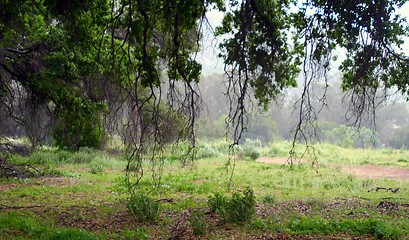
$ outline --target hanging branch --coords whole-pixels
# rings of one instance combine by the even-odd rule
[[[332,50],[331,39],[327,36],[330,29],[329,25],[324,26],[318,25],[317,15],[307,16],[306,9],[301,13],[306,27],[300,29],[300,37],[304,39],[304,47],[303,76],[304,80],[302,93],[299,99],[294,105],[294,110],[298,110],[298,121],[293,130],[293,139],[288,162],[291,166],[297,158],[296,145],[299,141],[304,142],[306,149],[300,156],[301,160],[307,153],[312,159],[312,166],[318,166],[314,148],[312,144],[313,139],[316,138],[319,131],[318,120],[318,115],[327,104],[326,99],[328,86],[328,73],[332,56]],[[323,80],[325,84],[322,96],[316,96],[313,91],[314,84]],[[314,106],[316,100],[320,105]]]
[[[146,171],[144,162],[148,163],[148,168],[155,186],[160,183],[163,168],[165,147],[170,144],[175,148],[181,144],[187,143],[187,149],[181,157],[183,166],[194,160],[196,152],[196,144],[195,127],[197,116],[200,110],[201,100],[197,88],[201,67],[191,56],[192,52],[197,54],[198,48],[193,46],[199,42],[202,26],[193,21],[190,14],[194,14],[203,19],[205,15],[207,2],[199,1],[202,5],[197,12],[192,13],[187,11],[194,11],[189,7],[190,3],[183,0],[177,0],[165,1],[163,7],[153,9],[145,0],[137,0],[135,11],[132,11],[132,0],[128,5],[132,25],[133,13],[138,19],[142,19],[143,24],[139,34],[132,29],[128,27],[131,35],[137,69],[135,75],[134,88],[131,95],[134,103],[129,114],[133,122],[128,123],[133,131],[132,138],[136,138],[127,165],[127,179],[133,178],[132,184],[128,179],[130,191],[135,191]],[[162,94],[160,75],[161,68],[167,71],[169,86],[166,93],[166,101]],[[197,39],[191,40],[186,36],[194,32]],[[168,136],[166,131],[173,131],[176,137]],[[166,22],[161,22],[161,18],[167,18]],[[168,126],[171,122],[174,126]],[[168,130],[169,127],[176,128]]]
[[[220,45],[225,65],[225,73],[227,77],[227,96],[230,102],[230,111],[226,120],[227,126],[227,137],[231,139],[229,159],[227,163],[227,169],[231,171],[230,182],[235,168],[235,148],[239,143],[248,125],[251,103],[250,99],[253,94],[258,101],[259,106],[267,109],[270,101],[274,99],[287,87],[296,85],[295,77],[299,71],[296,67],[299,63],[299,46],[289,47],[287,40],[288,25],[290,20],[290,15],[286,10],[290,3],[286,1],[263,1],[247,0],[240,3],[231,0],[230,12],[226,13],[222,26],[216,29],[217,35],[229,34],[234,36],[225,40]]]

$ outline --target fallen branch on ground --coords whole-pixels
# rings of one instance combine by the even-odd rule
[[[372,192],[376,192],[380,190],[391,191],[393,193],[395,193],[399,191],[399,188],[390,188],[380,187],[377,187],[373,188],[367,191],[369,192],[374,191]]]

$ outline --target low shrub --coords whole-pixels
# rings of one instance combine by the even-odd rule
[[[197,159],[201,159],[210,158],[216,157],[220,155],[220,152],[213,146],[209,144],[202,144],[204,145],[199,145],[197,150],[196,157]]]
[[[219,193],[215,193],[214,196],[208,198],[208,204],[210,208],[213,212],[218,212],[224,206],[228,204],[228,199],[223,195]]]
[[[132,195],[127,205],[128,209],[135,219],[137,221],[141,221],[156,222],[159,218],[161,212],[161,208],[160,203],[149,197],[144,195]]]
[[[256,204],[255,197],[252,190],[248,188],[241,194],[237,193],[233,193],[231,198],[227,199],[225,196],[216,193],[214,197],[210,197],[208,203],[210,207],[214,212],[218,213],[221,218],[225,221],[229,223],[235,223],[247,221],[251,219],[255,213],[255,206]]]
[[[255,160],[260,157],[260,149],[262,144],[261,144],[260,140],[246,139],[244,144],[238,149],[238,154],[241,159],[250,160]]]
[[[402,158],[400,158],[400,160],[399,158],[397,162],[408,163],[409,161],[409,160]]]
[[[90,173],[93,174],[102,174],[104,170],[104,167],[101,165],[95,164],[91,164],[90,167]]]

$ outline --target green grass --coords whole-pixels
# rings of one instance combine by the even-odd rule
[[[54,227],[52,223],[44,224],[44,220],[35,217],[19,216],[14,213],[8,214],[2,214],[0,217],[0,235],[2,239],[46,239],[50,240],[65,239],[75,239],[94,240],[98,239],[95,235],[89,232],[80,229],[70,228]],[[39,222],[43,222],[43,224],[39,224]]]
[[[141,208],[146,199],[135,199],[136,218],[126,209],[129,197],[123,180],[126,161],[122,155],[113,156],[101,151],[83,149],[76,153],[47,149],[40,150],[29,157],[13,156],[10,161],[22,163],[29,162],[41,170],[58,173],[30,179],[0,179],[1,186],[0,203],[0,239],[132,239],[167,238],[173,235],[185,234],[206,239],[232,238],[246,239],[250,237],[281,233],[323,236],[342,234],[346,236],[369,236],[380,239],[409,239],[408,208],[403,207],[409,202],[409,181],[359,178],[344,171],[342,165],[370,164],[408,169],[409,151],[385,149],[345,149],[330,145],[316,145],[315,149],[320,165],[318,169],[305,160],[295,166],[268,164],[252,161],[237,160],[232,184],[228,182],[231,173],[226,171],[227,151],[225,141],[201,143],[203,158],[192,165],[182,168],[180,163],[171,158],[164,162],[161,184],[152,188],[151,173],[147,167],[138,192],[150,196],[145,208]],[[228,202],[236,199],[238,205],[226,209],[238,209],[242,194],[247,189],[252,189],[256,203],[256,214],[235,223],[218,211],[211,212],[208,201],[218,193]],[[263,146],[250,146],[263,156],[286,157],[290,147],[289,143],[280,142]],[[377,187],[399,188],[399,192],[381,191],[369,191]],[[302,152],[302,146],[296,146],[298,152]],[[160,205],[160,211],[156,211],[156,204]],[[148,218],[137,218],[145,214]],[[385,201],[390,205],[380,205]]]

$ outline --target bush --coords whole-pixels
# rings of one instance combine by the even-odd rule
[[[255,204],[256,204],[254,195],[252,189],[247,189],[241,194],[237,193],[233,193],[232,197],[228,200],[227,198],[220,194],[215,194],[215,197],[210,197],[208,203],[210,207],[214,212],[218,213],[221,218],[225,221],[229,223],[236,223],[250,220],[255,213]]]
[[[197,153],[196,155],[197,159],[202,159],[216,157],[220,155],[219,151],[213,146],[209,144],[202,144],[198,146]]]
[[[321,123],[322,128],[318,137],[322,142],[324,142],[347,148],[350,147],[367,148],[380,146],[381,142],[377,132],[374,131],[365,127],[357,128],[344,125],[337,125],[333,123],[328,122]]]
[[[154,222],[158,220],[161,212],[161,208],[160,203],[157,202],[153,199],[147,196],[143,195],[132,195],[127,206],[130,212],[137,221],[145,221]]]
[[[261,148],[261,142],[258,140],[246,139],[244,145],[239,148],[238,153],[239,157],[246,160],[255,160],[260,157],[260,153],[259,149]]]
[[[409,145],[409,126],[400,128],[397,131],[396,130],[389,141],[390,146],[396,149],[408,149]]]

